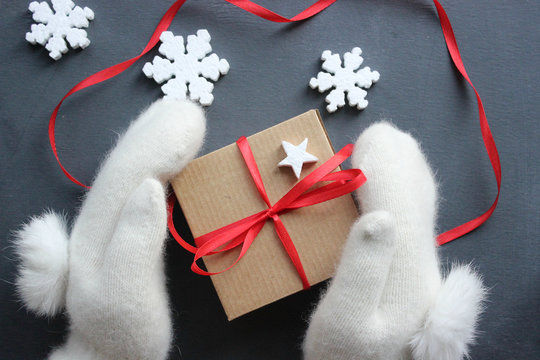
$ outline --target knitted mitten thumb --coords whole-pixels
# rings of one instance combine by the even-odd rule
[[[49,355],[51,360],[165,359],[169,351],[172,334],[163,266],[163,246],[166,235],[166,201],[164,189],[169,178],[179,172],[195,156],[202,144],[205,130],[205,119],[201,108],[188,101],[157,101],[134,121],[106,159],[83,203],[70,235],[63,219],[56,214],[48,213],[31,221],[18,234],[16,244],[21,263],[16,286],[27,307],[43,315],[53,315],[65,307],[70,321],[70,332],[65,344]]]
[[[363,214],[352,228],[335,276],[312,316],[304,344],[305,360],[327,359],[375,359],[458,360],[467,355],[467,349],[475,334],[475,327],[485,293],[481,280],[468,265],[455,267],[443,281],[441,277],[435,239],[435,227],[437,191],[431,170],[416,141],[409,135],[386,123],[379,123],[368,128],[357,140],[352,161],[353,166],[363,170],[368,180],[356,193]]]

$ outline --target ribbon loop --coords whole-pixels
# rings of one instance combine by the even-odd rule
[[[436,8],[446,44],[453,63],[464,78],[474,90],[476,97],[482,138],[494,172],[497,188],[497,194],[490,208],[479,216],[439,235],[436,242],[441,245],[460,237],[475,229],[485,222],[493,213],[498,203],[501,187],[501,165],[497,149],[480,96],[469,77],[464,66],[450,21],[444,9],[438,0],[432,0]],[[70,90],[66,94],[55,107],[49,119],[48,133],[51,149],[58,164],[63,172],[72,182],[86,188],[90,188],[78,180],[64,167],[60,160],[56,144],[55,129],[57,116],[64,101],[77,92],[112,78],[126,70],[145,54],[157,45],[161,33],[167,29],[186,0],[176,0],[170,7],[159,22],[149,41],[141,53],[133,58],[107,68],[96,73],[81,81]],[[355,187],[364,174],[356,176],[341,171],[337,179],[329,174],[319,181],[333,181],[331,185],[324,186],[307,194],[299,195],[295,198],[288,194],[272,207],[267,197],[259,174],[251,174],[264,201],[273,212],[277,213],[315,204],[315,198],[325,202],[323,194],[330,195],[332,189],[337,197],[340,192]],[[244,10],[269,21],[285,23],[305,20],[319,13],[338,0],[319,0],[292,18],[286,18],[263,7],[249,0],[225,0]],[[175,230],[172,218],[172,210],[174,199],[169,201],[169,229],[181,246],[193,253],[197,253],[197,248],[184,241]],[[239,246],[243,242],[235,238],[227,244],[222,244],[222,250]],[[245,239],[250,235],[246,233]]]

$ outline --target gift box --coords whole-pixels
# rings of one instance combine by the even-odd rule
[[[171,183],[194,239],[269,208],[257,188],[236,143],[193,160]],[[236,264],[226,271],[210,276],[229,320],[235,318],[299,291],[306,287],[280,238],[272,221],[263,221],[262,228],[248,250]],[[306,176],[335,155],[318,111],[312,110],[246,138],[252,153],[270,203],[274,204]],[[279,214],[279,219],[290,236],[309,284],[313,285],[330,278],[333,274],[348,232],[358,213],[351,193],[308,207],[302,207]],[[299,180],[290,168],[276,166],[287,156],[281,144],[284,140],[296,145],[300,143],[308,137],[307,152],[317,157],[317,163],[304,164]],[[241,251],[241,246],[229,250],[206,256],[203,260],[208,272],[214,273],[226,269],[234,263]]]

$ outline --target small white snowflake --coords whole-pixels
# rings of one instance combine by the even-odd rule
[[[367,107],[368,102],[365,98],[367,92],[361,88],[370,88],[372,84],[378,81],[380,76],[379,72],[372,71],[368,66],[356,71],[363,62],[363,58],[360,56],[362,52],[359,47],[354,47],[351,52],[344,53],[344,66],[342,66],[342,62],[339,54],[333,54],[328,50],[323,52],[321,58],[323,60],[322,69],[328,72],[318,72],[317,78],[311,78],[309,85],[313,89],[318,89],[320,94],[331,88],[335,87],[326,97],[326,101],[329,105],[326,107],[328,112],[334,112],[339,108],[345,105],[345,92],[347,92],[347,99],[350,106],[355,106],[360,110]]]
[[[84,9],[74,4],[71,0],[52,0],[53,10],[47,2],[40,2],[34,1],[29,4],[29,9],[33,14],[33,20],[38,24],[32,24],[31,31],[26,33],[26,40],[33,44],[39,44],[45,47],[49,52],[49,56],[56,60],[60,59],[68,50],[66,39],[72,48],[86,48],[90,43],[85,30],[81,29],[89,26],[89,20],[94,20],[94,13],[90,8],[86,7]]]
[[[161,34],[160,39],[162,43],[159,48],[159,52],[167,58],[155,56],[152,62],[145,63],[143,71],[148,78],[153,78],[159,84],[166,82],[161,88],[166,98],[185,99],[189,89],[189,96],[191,100],[197,101],[202,105],[207,106],[211,105],[214,99],[212,92],[214,85],[206,79],[216,81],[228,72],[230,67],[226,59],[221,59],[214,53],[208,55],[212,50],[210,43],[211,37],[206,29],[197,30],[197,35],[188,35],[187,40],[187,45],[184,45],[184,40],[182,36],[174,36],[172,32],[166,31]]]

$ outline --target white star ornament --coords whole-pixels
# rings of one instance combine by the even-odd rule
[[[309,139],[305,138],[302,143],[296,146],[286,141],[282,141],[282,145],[287,157],[280,162],[277,166],[288,166],[292,168],[298,180],[304,163],[313,163],[318,161],[318,158],[311,154],[306,151],[308,140]]]

